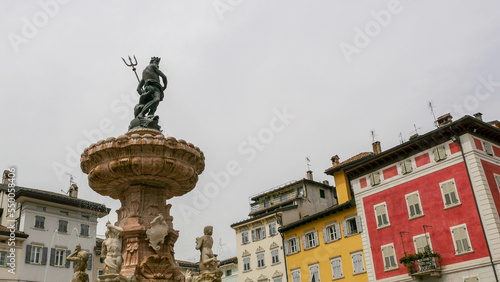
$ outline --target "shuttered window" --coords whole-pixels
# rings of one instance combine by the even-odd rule
[[[394,249],[394,247],[391,243],[390,245],[386,245],[381,247],[384,264],[384,269],[386,270],[397,269],[398,267],[396,261],[396,257]]]
[[[343,278],[343,272],[342,268],[341,257],[331,258],[331,264],[333,279],[338,279]]]
[[[247,257],[243,257],[243,261],[244,271],[249,271],[251,269],[250,266],[250,258],[248,255]]]
[[[351,256],[353,267],[353,274],[357,274],[365,272],[364,265],[363,256],[362,252],[355,252],[357,253],[352,253]]]
[[[301,282],[301,280],[300,269],[296,269],[291,271],[292,277],[292,282]]]
[[[433,149],[434,160],[437,162],[446,159],[446,151],[445,146],[439,146]]]
[[[335,223],[322,229],[324,243],[328,243],[341,239],[341,234],[340,225],[339,223]]]
[[[406,199],[409,216],[410,219],[413,218],[423,215],[423,212],[421,206],[419,194],[418,192],[414,192],[416,193],[412,193],[405,196]]]
[[[288,255],[294,254],[300,251],[300,244],[299,239],[298,237],[287,240],[285,243],[285,254]]]
[[[264,267],[265,266],[265,262],[264,253],[261,253],[257,254],[257,263],[258,261],[257,267],[260,268]]]
[[[319,245],[318,234],[317,230],[312,232],[306,233],[306,234],[302,236],[303,247],[305,251],[306,250],[312,248],[313,248]]]
[[[261,227],[251,230],[252,236],[252,241],[256,241],[264,239],[266,236],[266,231],[265,226],[261,226]]]
[[[377,172],[374,172],[370,174],[369,173],[369,178],[371,186],[374,186],[380,184],[381,180],[380,179],[380,172],[376,171]]]
[[[472,250],[468,233],[466,225],[462,225],[460,226],[452,227],[451,230],[456,252],[457,255],[465,253],[471,252]]]
[[[458,193],[456,188],[455,181],[452,180],[441,184],[441,190],[443,198],[443,200],[445,208],[452,207],[457,205],[460,204],[460,200],[458,196]]]
[[[375,206],[374,207],[377,224],[377,228],[380,228],[385,227],[390,225],[388,218],[388,215],[386,203],[382,203]]]
[[[357,217],[352,218],[342,221],[342,226],[343,232],[345,237],[351,236],[362,232],[362,228],[361,217],[359,216],[355,216]]]
[[[401,170],[402,174],[406,174],[412,172],[413,168],[411,159],[407,160],[406,160],[399,163]]]
[[[316,264],[310,265],[309,268],[310,273],[310,277],[309,281],[314,282],[318,282],[322,281],[320,279],[319,267],[317,263]]]
[[[417,253],[422,253],[426,251],[426,250],[431,251],[432,251],[431,242],[431,238],[430,240],[429,234],[424,234],[422,235],[421,235],[414,237],[414,241],[415,249]]]
[[[275,264],[280,262],[279,257],[279,249],[277,248],[272,250],[271,249],[272,263],[273,264]]]
[[[492,156],[494,155],[493,149],[491,143],[484,141],[483,142],[484,151],[489,155]]]
[[[249,243],[248,232],[249,231],[245,231],[241,233],[242,239],[242,244],[246,244]]]

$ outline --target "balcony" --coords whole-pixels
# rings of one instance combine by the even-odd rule
[[[416,279],[423,279],[424,276],[441,277],[441,268],[440,255],[431,251],[426,251],[421,253],[413,254],[408,254],[404,257],[399,260],[407,269],[409,275]]]

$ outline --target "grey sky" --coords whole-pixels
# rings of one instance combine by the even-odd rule
[[[77,165],[83,147],[95,139],[124,134],[133,115],[132,109],[137,100],[135,76],[119,57],[130,55],[137,56],[139,73],[147,64],[151,56],[162,57],[160,67],[168,77],[169,85],[158,111],[165,135],[187,140],[200,148],[206,155],[206,171],[201,175],[196,191],[171,201],[175,227],[181,234],[176,246],[176,259],[195,260],[200,256],[194,249],[195,237],[202,235],[204,225],[214,225],[214,239],[225,244],[221,259],[236,255],[234,231],[228,225],[247,217],[249,196],[288,181],[305,177],[307,155],[311,159],[315,180],[333,180],[322,172],[331,165],[330,157],[338,153],[341,161],[361,151],[371,151],[370,130],[374,130],[383,150],[399,144],[400,133],[405,140],[414,133],[414,123],[421,133],[433,129],[433,119],[427,105],[430,100],[434,103],[436,116],[451,112],[455,119],[465,114],[483,113],[485,120],[499,119],[500,66],[500,3],[496,1],[369,1],[243,1],[239,0],[199,1],[69,1],[65,3],[44,0],[40,1],[1,1],[1,58],[0,111],[3,115],[0,164],[4,168],[16,165],[18,172],[17,185],[59,192],[69,186],[69,176],[55,171],[53,166],[70,170],[80,188],[80,197],[118,209],[119,202],[97,194],[88,187],[86,178]],[[212,175],[221,175],[228,163],[237,166],[237,173],[230,175],[227,187],[213,179]],[[105,220],[117,221],[114,209],[100,224],[98,234],[103,235]],[[252,145],[252,137],[257,138],[258,146]],[[44,9],[40,3],[53,3]],[[195,209],[198,216],[186,213]]]

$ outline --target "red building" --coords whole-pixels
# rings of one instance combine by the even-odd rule
[[[484,123],[479,115],[475,118],[467,116],[452,123],[450,114],[438,118],[439,128],[388,150],[381,152],[379,142],[374,143],[374,154],[366,154],[363,158],[345,165],[334,165],[325,172],[329,174],[343,169],[352,187],[359,215],[363,214],[364,231],[362,238],[369,280],[404,281],[422,277],[437,281],[497,281],[494,276],[500,276],[499,264],[500,260],[500,132],[498,122]],[[404,264],[398,262],[403,257]]]

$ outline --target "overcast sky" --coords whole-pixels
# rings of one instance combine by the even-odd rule
[[[17,167],[17,185],[59,192],[69,187],[69,173],[75,176],[81,198],[105,204],[112,209],[110,215],[100,220],[98,235],[103,236],[105,221],[116,222],[119,202],[99,195],[89,188],[86,175],[79,169],[79,157],[85,147],[97,140],[125,133],[133,116],[132,109],[138,99],[136,78],[120,57],[136,55],[139,74],[153,56],[161,57],[160,69],[167,75],[169,83],[164,100],[157,110],[165,135],[187,140],[200,148],[206,156],[206,167],[195,190],[182,197],[171,200],[175,228],[181,232],[175,248],[177,259],[197,261],[200,253],[194,249],[196,237],[202,235],[204,225],[214,225],[214,250],[223,259],[236,255],[236,238],[230,224],[248,218],[249,196],[289,181],[303,179],[307,169],[305,157],[310,156],[315,181],[334,180],[322,172],[331,165],[330,158],[337,153],[344,160],[360,152],[371,150],[372,129],[385,150],[397,145],[417,131],[423,133],[433,129],[433,117],[427,103],[433,102],[436,117],[450,111],[455,120],[464,115],[482,112],[486,121],[499,119],[500,69],[500,1],[331,1],[251,1],[247,0],[189,1],[42,1],[0,1],[1,18],[0,111],[2,118],[0,167]],[[228,163],[233,173],[226,177]]]

